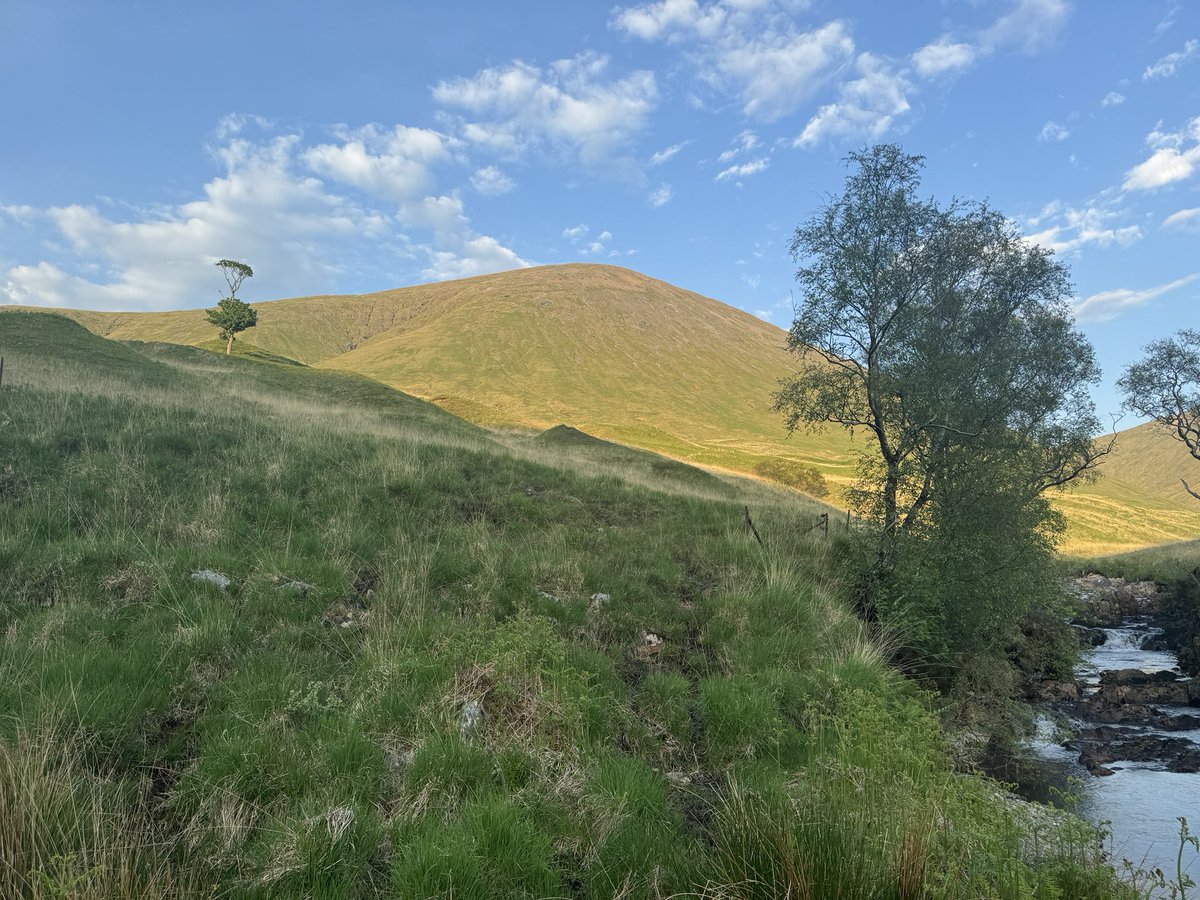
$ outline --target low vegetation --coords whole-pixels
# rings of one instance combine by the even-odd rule
[[[0,895],[19,897],[320,897],[1099,898],[1133,896],[1103,862],[1096,832],[1071,817],[1037,814],[980,777],[957,775],[935,700],[890,666],[887,652],[851,612],[837,573],[847,548],[810,528],[822,507],[791,492],[621,460],[602,448],[489,433],[365,378],[175,346],[107,342],[59,316],[0,314],[5,383],[0,393],[0,819]],[[742,505],[751,504],[763,546],[742,528]]]

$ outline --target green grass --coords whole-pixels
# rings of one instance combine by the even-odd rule
[[[362,377],[160,344],[113,343],[57,317],[19,313],[0,316],[0,351],[8,360],[0,402],[0,805],[0,860],[0,897],[605,897],[1128,897],[1101,862],[1094,834],[1069,820],[1048,830],[1029,853],[1029,822],[985,780],[955,775],[936,713],[849,612],[837,578],[838,548],[809,529],[821,506],[757,483],[681,474],[572,436],[567,447],[484,431]],[[189,576],[213,568],[233,581],[225,592]],[[747,503],[767,544],[761,548],[741,527]]]
[[[1200,541],[1186,541],[1163,545],[1125,553],[1093,557],[1075,557],[1064,560],[1070,571],[1080,573],[1096,572],[1112,577],[1121,577],[1130,580],[1155,580],[1163,582],[1179,581],[1189,577],[1200,565]]]

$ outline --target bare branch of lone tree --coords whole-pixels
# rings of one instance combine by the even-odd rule
[[[796,229],[790,247],[803,300],[789,332],[788,347],[808,364],[775,394],[776,409],[784,413],[789,430],[833,424],[869,433],[875,453],[866,456],[866,475],[856,495],[865,515],[880,525],[875,577],[887,581],[900,536],[929,523],[934,505],[944,510],[985,489],[1013,504],[1031,506],[1045,492],[1090,473],[1107,450],[1092,441],[1100,428],[1086,387],[1100,378],[1091,346],[1073,324],[1069,304],[1072,291],[1068,269],[1048,251],[1027,241],[1006,217],[981,202],[954,199],[944,206],[918,195],[924,158],[907,154],[897,145],[877,145],[849,155],[850,172],[841,195],[829,195],[813,217]]]
[[[214,264],[221,270],[229,289],[229,295],[220,299],[216,308],[205,311],[208,322],[218,328],[221,339],[226,340],[226,354],[230,355],[235,335],[255,326],[257,322],[257,311],[235,295],[245,280],[254,274],[250,266],[234,260],[223,259]]]
[[[1195,460],[1200,461],[1200,331],[1184,329],[1167,338],[1157,340],[1144,348],[1143,357],[1127,367],[1117,384],[1125,394],[1127,407],[1140,416],[1149,418],[1172,431],[1175,438],[1182,442]],[[1194,498],[1200,499],[1200,493],[1181,478],[1184,489]]]

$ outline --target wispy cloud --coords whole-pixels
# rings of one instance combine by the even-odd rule
[[[672,189],[670,185],[666,184],[662,184],[651,193],[648,199],[651,205],[655,208],[660,208],[666,205],[672,198]]]
[[[671,159],[694,141],[689,139],[672,145],[654,153],[648,161],[648,165],[652,167],[660,165]]]
[[[761,157],[746,163],[731,166],[718,173],[714,178],[715,182],[720,182],[750,176],[764,171],[769,165],[769,159]]]
[[[1038,136],[1038,140],[1044,142],[1060,142],[1067,139],[1070,135],[1070,131],[1065,127],[1053,121],[1048,121],[1041,130]]]
[[[1175,229],[1183,229],[1200,228],[1200,207],[1182,209],[1166,217],[1162,224],[1162,228]]]
[[[1154,299],[1192,283],[1200,278],[1200,274],[1191,274],[1159,286],[1140,290],[1123,289],[1115,289],[1094,294],[1076,304],[1074,308],[1075,317],[1080,323],[1109,321],[1132,309],[1143,305]]]
[[[1106,107],[1110,107],[1119,105],[1125,102],[1126,98],[1124,95],[1116,91],[1109,91],[1101,101],[1101,106]]]
[[[1156,62],[1145,69],[1143,73],[1143,80],[1152,80],[1173,77],[1182,65],[1195,58],[1200,50],[1200,41],[1192,39],[1186,41],[1182,50],[1165,55]]]

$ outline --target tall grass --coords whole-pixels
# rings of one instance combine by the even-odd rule
[[[0,339],[8,362],[0,406],[0,758],[6,896],[187,896],[197,885],[220,897],[1030,897],[1124,896],[1076,825],[1052,828],[1039,855],[1023,850],[1028,831],[993,785],[954,774],[931,702],[888,667],[886,649],[849,613],[839,585],[836,541],[811,530],[815,507],[760,485],[665,474],[497,437],[363,379],[183,349],[108,343],[51,317],[5,314]],[[206,568],[232,579],[225,591],[190,576]],[[751,504],[765,547],[743,530],[743,505]]]

